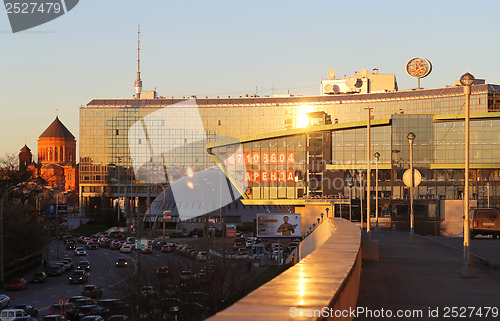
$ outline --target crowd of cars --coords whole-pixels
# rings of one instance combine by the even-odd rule
[[[122,321],[128,320],[127,312],[128,306],[119,299],[102,299],[104,291],[99,285],[88,284],[83,287],[79,296],[72,297],[65,302],[63,306],[55,304],[50,307],[48,313],[40,320],[45,321]],[[81,237],[77,240],[70,236],[62,236],[66,250],[73,251],[73,255],[80,258],[75,265],[73,259],[68,256],[45,267],[45,271],[37,271],[33,273],[30,283],[46,283],[49,277],[57,277],[69,273],[68,280],[70,284],[83,284],[88,282],[89,271],[91,267],[89,262],[82,257],[87,255],[87,250],[96,250],[98,245],[102,247],[112,242],[108,238],[87,237]],[[23,304],[10,307],[10,297],[5,294],[0,294],[0,321],[37,321],[38,309],[29,304]],[[6,285],[6,290],[24,290],[29,282],[23,278],[15,278]],[[124,266],[128,265],[125,260]],[[77,246],[76,242],[82,244]]]

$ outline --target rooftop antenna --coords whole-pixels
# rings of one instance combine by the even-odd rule
[[[138,38],[137,45],[138,43],[137,50],[137,77],[135,83],[135,88],[136,98],[139,99],[141,98],[142,86],[142,81],[140,77],[140,25],[138,25]]]
[[[56,108],[56,118],[58,118],[58,108]]]

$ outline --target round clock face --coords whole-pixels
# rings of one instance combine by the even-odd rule
[[[432,66],[429,60],[420,57],[416,57],[409,60],[406,65],[406,70],[408,74],[412,77],[419,78],[423,78],[427,76],[431,71],[432,70]]]

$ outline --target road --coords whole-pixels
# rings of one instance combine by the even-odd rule
[[[123,254],[118,251],[107,248],[99,248],[95,250],[87,250],[88,256],[74,256],[73,250],[65,250],[62,240],[54,240],[51,244],[51,263],[57,262],[57,243],[59,243],[59,258],[68,257],[72,259],[75,269],[80,260],[86,260],[90,262],[89,280],[87,284],[100,285],[103,289],[103,298],[120,298],[118,282],[126,282],[129,276],[135,273],[137,253]],[[48,277],[47,283],[37,284],[29,284],[25,290],[17,291],[7,291],[3,292],[11,298],[10,303],[11,307],[18,304],[30,304],[39,309],[39,317],[46,315],[51,305],[56,304],[59,298],[66,300],[71,296],[80,295],[84,284],[69,284],[68,279],[71,272],[69,271],[57,277]],[[172,253],[162,253],[158,250],[154,250],[152,254],[141,254],[142,272],[153,271],[157,268],[165,265],[177,273],[186,269],[197,273],[201,268],[201,263]],[[128,267],[120,268],[115,267],[115,262],[118,257],[127,257]],[[23,277],[29,282],[32,278],[32,273]],[[153,273],[146,280],[154,278]],[[41,266],[37,271],[46,270]]]

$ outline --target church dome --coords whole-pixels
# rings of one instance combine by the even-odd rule
[[[39,137],[40,138],[75,138],[72,134],[57,117],[56,118],[51,124]]]

